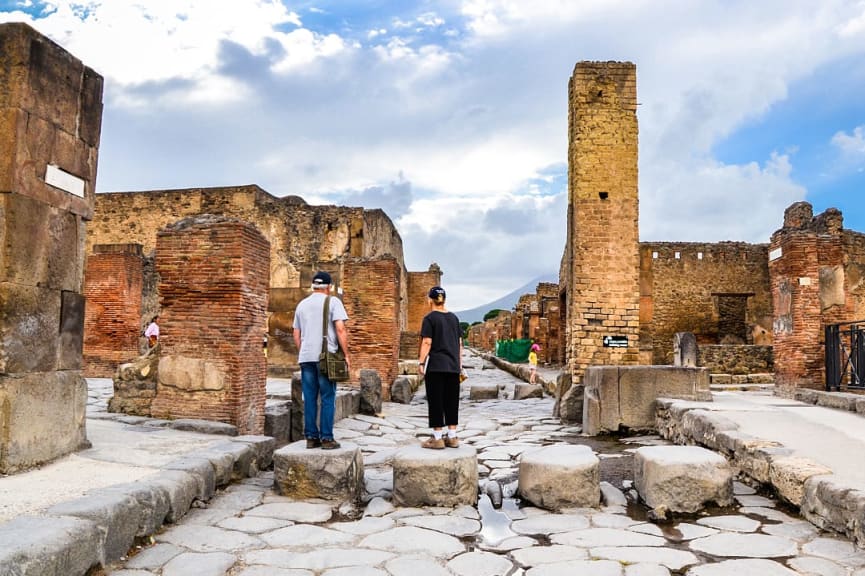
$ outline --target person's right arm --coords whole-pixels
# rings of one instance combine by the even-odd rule
[[[421,341],[419,356],[419,372],[422,376],[424,372],[424,365],[428,357],[431,347],[432,342],[432,338],[428,337],[424,337]]]

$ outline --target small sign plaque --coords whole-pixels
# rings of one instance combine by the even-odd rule
[[[603,337],[603,347],[628,347],[628,341],[627,336],[621,335],[607,335]]]
[[[774,249],[769,252],[769,261],[772,261],[777,259],[781,257],[783,253],[781,247],[777,247],[779,248]]]
[[[84,180],[61,169],[57,166],[48,164],[46,168],[45,182],[50,185],[65,191],[79,197],[84,197],[85,189],[85,182]]]

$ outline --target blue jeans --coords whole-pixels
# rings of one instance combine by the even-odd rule
[[[300,362],[302,388],[304,407],[304,436],[309,439],[333,440],[333,429],[335,406],[336,384],[330,381],[325,375],[320,372],[318,362]],[[319,395],[321,399],[321,411],[320,418],[317,418]],[[320,430],[316,420],[320,420]]]

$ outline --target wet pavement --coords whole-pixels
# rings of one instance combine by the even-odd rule
[[[331,503],[320,501],[293,501],[274,493],[272,472],[227,487],[202,508],[194,509],[177,524],[167,526],[121,564],[104,572],[117,576],[176,575],[227,576],[359,576],[518,575],[655,576],[675,574],[695,576],[810,574],[824,576],[865,576],[865,553],[843,538],[821,532],[771,498],[739,482],[735,483],[736,505],[661,525],[646,522],[646,508],[634,500],[630,452],[642,445],[665,443],[655,435],[622,439],[581,437],[579,427],[567,427],[551,416],[553,399],[509,400],[518,379],[469,354],[464,361],[469,374],[462,393],[460,438],[477,449],[482,497],[477,505],[454,508],[394,508],[390,502],[392,479],[391,458],[400,447],[421,441],[428,433],[425,401],[422,388],[410,405],[385,403],[381,417],[358,415],[336,423],[336,437],[358,444],[364,452],[366,498],[360,507],[343,506],[334,510]],[[520,502],[516,496],[519,457],[524,451],[559,442],[588,444],[600,457],[605,506],[598,508],[549,512]],[[498,400],[468,401],[471,383],[495,383],[502,389]],[[486,494],[487,482],[501,487],[502,507],[496,509]],[[95,390],[90,396],[96,410],[103,394]]]

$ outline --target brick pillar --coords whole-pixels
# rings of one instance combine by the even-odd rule
[[[385,257],[380,259],[371,260],[351,259],[345,262],[343,268],[343,302],[349,317],[349,344],[352,361],[352,381],[357,382],[360,369],[375,369],[381,377],[384,399],[389,399],[391,385],[396,377],[400,342],[399,318],[400,306],[400,265],[394,257]]]
[[[792,204],[785,212],[784,226],[772,235],[769,251],[769,270],[773,301],[773,347],[776,385],[785,388],[801,387],[819,389],[825,386],[824,325],[829,323],[853,320],[853,311],[848,304],[845,290],[844,269],[845,254],[843,242],[841,213],[833,208],[816,217],[812,217],[812,206],[806,202]]]
[[[569,87],[569,190],[568,237],[565,256],[568,292],[566,330],[566,358],[574,381],[579,383],[586,368],[591,365],[637,364],[638,360],[639,296],[638,183],[637,179],[638,131],[636,112],[636,67],[631,63],[609,62],[581,62],[576,65]],[[604,346],[605,337],[625,337],[628,347]]]
[[[266,329],[270,258],[269,243],[253,225],[217,216],[203,215],[185,219],[160,231],[157,236],[156,253],[156,270],[159,275],[161,347],[157,393],[151,406],[152,416],[163,418],[196,418],[224,422],[236,426],[240,434],[262,434],[264,427],[266,361],[262,349],[262,339]]]
[[[0,29],[0,441],[0,473],[10,473],[47,462],[71,452],[86,444],[85,414],[87,391],[81,372],[84,307],[83,287],[85,222],[92,218],[101,118],[102,78],[60,47],[25,24],[1,24]]]
[[[93,377],[111,377],[119,364],[135,358],[141,353],[143,277],[144,263],[141,244],[110,244],[93,246],[93,253],[86,258],[85,287],[86,307],[84,333],[84,374]]]

